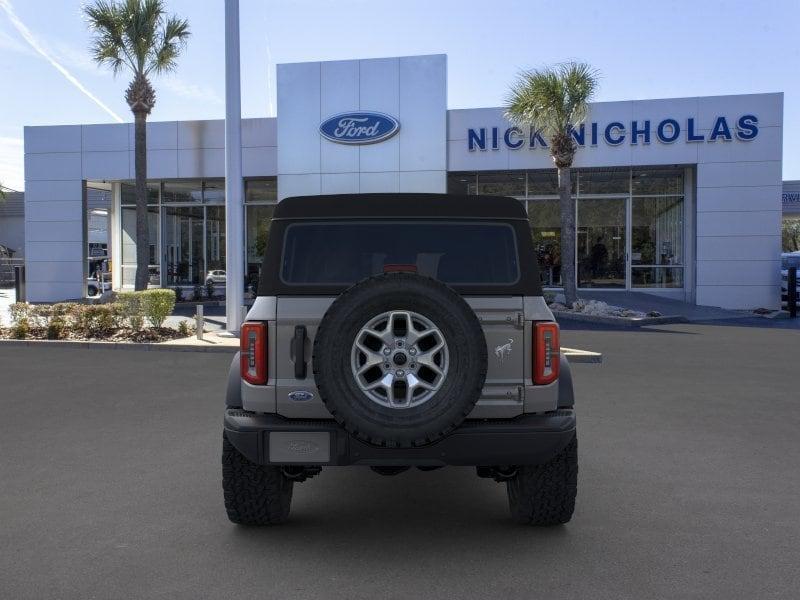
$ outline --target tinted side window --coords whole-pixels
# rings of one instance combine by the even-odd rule
[[[292,224],[286,230],[280,276],[284,283],[292,285],[348,285],[367,277],[381,273],[397,265],[413,266],[418,273],[438,279],[449,284],[472,285],[511,285],[519,280],[519,266],[514,229],[509,225],[501,223],[389,222],[364,221],[360,222],[313,222]]]

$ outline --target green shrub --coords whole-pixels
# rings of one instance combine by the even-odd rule
[[[47,304],[39,304],[37,305],[32,305],[29,312],[29,323],[32,327],[39,328],[45,328],[53,314],[53,305]]]
[[[142,312],[150,323],[152,327],[158,328],[162,326],[165,319],[173,312],[175,305],[175,294],[173,290],[169,289],[152,289],[139,292]]]
[[[62,339],[65,335],[67,327],[65,319],[61,316],[53,316],[50,320],[47,326],[46,333],[47,339],[52,340],[57,340]]]
[[[176,302],[182,302],[184,299],[183,289],[179,286],[174,287],[176,288],[172,288],[175,293],[175,298]]]
[[[24,302],[17,302],[10,305],[8,309],[12,324],[17,325],[20,321],[25,320],[27,325],[28,318],[30,317],[32,309],[32,305]]]
[[[200,301],[203,299],[204,291],[204,287],[198,284],[194,286],[193,291],[193,300],[196,301]]]
[[[135,331],[140,331],[143,326],[143,322],[140,292],[120,292],[117,296],[117,304],[121,320],[123,323],[127,320],[128,326]]]
[[[12,326],[10,330],[12,338],[17,339],[24,339],[28,337],[30,333],[30,328],[27,317],[18,317],[16,321]]]
[[[183,320],[178,323],[178,331],[181,336],[187,337],[191,334],[188,322],[189,321]]]

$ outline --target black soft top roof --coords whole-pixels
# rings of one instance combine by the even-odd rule
[[[373,193],[303,196],[286,198],[278,203],[273,214],[273,219],[360,218],[394,218],[398,217],[447,218],[514,219],[528,220],[523,204],[510,197],[494,196],[416,193]]]

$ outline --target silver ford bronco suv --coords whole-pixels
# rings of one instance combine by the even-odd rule
[[[276,524],[288,519],[294,483],[306,480],[327,466],[363,465],[382,475],[395,475],[413,467],[428,470],[450,465],[475,466],[478,475],[506,483],[512,517],[529,525],[565,524],[573,514],[577,485],[577,443],[572,381],[568,362],[560,352],[558,326],[544,300],[527,215],[518,200],[503,197],[420,194],[365,194],[287,198],[276,205],[260,276],[258,296],[241,328],[241,349],[231,366],[226,397],[222,462],[224,500],[229,520],[241,524]]]

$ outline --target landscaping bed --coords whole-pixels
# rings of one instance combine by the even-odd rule
[[[137,292],[124,292],[112,295],[111,301],[103,304],[68,303],[42,304],[14,303],[9,308],[11,327],[0,328],[0,339],[31,340],[106,341],[111,342],[156,343],[192,336],[195,328],[183,320],[177,328],[165,327],[164,322],[175,308],[175,294],[173,290],[154,289]]]
[[[562,294],[546,294],[545,298],[556,319],[565,319],[578,321],[627,326],[639,326],[686,322],[686,317],[680,316],[665,316],[657,311],[644,312],[609,304],[601,301],[580,299],[576,300],[571,306],[567,306]]]

